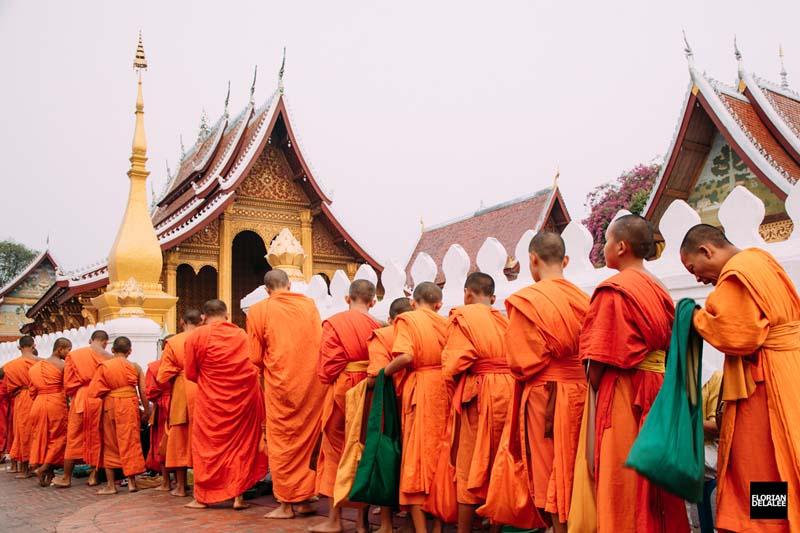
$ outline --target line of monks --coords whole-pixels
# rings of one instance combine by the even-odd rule
[[[340,493],[355,477],[349,452],[365,433],[351,427],[370,407],[353,403],[355,390],[371,388],[380,370],[395,382],[401,419],[402,453],[398,500],[416,532],[425,532],[432,512],[434,531],[441,531],[441,517],[457,522],[459,532],[471,531],[476,512],[498,529],[504,524],[552,527],[555,531],[676,532],[689,530],[685,502],[623,465],[661,386],[674,315],[674,304],[664,285],[644,268],[654,248],[652,226],[638,215],[627,215],[609,225],[604,252],[607,266],[619,272],[599,284],[591,298],[563,277],[568,258],[560,235],[542,231],[530,241],[530,267],[535,283],[507,298],[505,315],[494,308],[494,280],[483,272],[469,275],[464,288],[464,305],[441,317],[442,292],[434,283],[420,283],[409,298],[392,301],[388,326],[370,316],[376,289],[370,281],[354,280],[346,300],[350,309],[322,321],[312,299],[294,292],[284,271],[272,270],[264,278],[269,297],[248,310],[246,332],[229,322],[224,302],[213,300],[182,317],[182,332],[165,340],[161,359],[142,369],[129,361],[131,341],[119,336],[107,354],[108,335],[97,330],[88,347],[72,350],[67,339],[56,340],[51,358],[37,359],[32,337],[20,339],[20,357],[3,366],[2,401],[10,403],[12,440],[6,444],[20,478],[36,474],[43,486],[69,487],[78,461],[105,469],[107,484],[98,494],[116,493],[114,469],[122,469],[131,492],[137,490],[135,475],[148,468],[165,472],[161,490],[187,496],[187,469],[193,469],[193,500],[187,507],[198,508],[233,499],[234,509],[245,508],[243,493],[270,472],[278,507],[265,518],[288,519],[315,512],[312,504],[321,495],[332,499],[328,518],[309,530],[322,533],[342,531],[341,508],[353,505]],[[681,246],[681,262],[699,281],[716,285],[704,307],[696,309],[692,324],[705,340],[725,353],[719,452],[717,529],[724,531],[800,531],[800,386],[800,297],[784,269],[766,251],[735,248],[719,229],[699,224],[688,232]],[[787,481],[789,520],[750,520],[750,481]],[[151,445],[146,459],[140,445],[140,420],[151,421]],[[382,508],[380,533],[391,533],[394,509]],[[359,506],[358,530],[369,531],[366,506]],[[52,480],[54,466],[64,464],[64,475]]]

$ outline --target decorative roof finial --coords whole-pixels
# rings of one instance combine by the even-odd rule
[[[138,37],[138,42],[135,57],[133,64],[133,69],[139,73],[143,70],[147,70],[147,66],[148,67],[144,51],[141,31],[140,29]]]
[[[227,91],[227,92],[224,104],[224,116],[228,118],[228,111],[230,92],[230,80],[228,80]]]
[[[691,65],[693,63],[693,51],[688,41],[685,30],[682,30],[683,38],[685,47],[684,50],[685,56]]]
[[[166,167],[166,171],[168,180],[170,180],[172,179],[172,175],[168,160],[165,160]]]
[[[560,169],[558,165],[557,168],[553,181],[552,189],[553,188],[554,189],[558,186],[558,182],[560,175]]]
[[[735,57],[739,63],[742,59],[742,55],[738,47],[737,38],[735,34],[734,37],[734,42],[733,40]]]
[[[779,55],[781,66],[780,76],[781,78],[781,87],[785,89],[789,88],[787,76],[787,72],[785,68],[784,61],[784,54],[783,50],[782,45],[779,45]]]
[[[186,155],[186,152],[182,136],[182,134],[180,134],[179,137],[181,153],[181,159],[182,161],[185,157]]]
[[[279,79],[278,86],[280,94],[284,94],[284,87],[283,80],[285,72],[286,51],[286,47],[284,45],[283,49],[283,53],[281,66],[279,70]]]
[[[254,104],[254,93],[256,84],[257,74],[257,65],[255,65],[254,69],[254,73],[253,80],[250,91],[250,104]]]
[[[156,195],[153,181],[151,178],[150,183],[150,194],[151,198],[150,201],[150,205],[151,209],[155,206],[156,202]]]
[[[198,141],[202,141],[208,136],[210,129],[208,125],[208,118],[205,109],[202,110],[198,136]]]
[[[422,217],[420,217],[420,222],[419,220],[420,226],[420,232],[423,233],[425,232],[425,226],[424,221]]]
[[[738,86],[738,90],[743,93],[745,89],[744,78],[744,69],[742,59],[742,55],[740,49],[739,49],[736,35],[734,35],[734,49],[735,57],[737,61]]]

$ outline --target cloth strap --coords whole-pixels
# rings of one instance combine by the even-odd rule
[[[369,360],[360,360],[358,361],[352,361],[347,364],[344,370],[345,372],[356,373],[361,373],[366,372],[369,365]]]
[[[642,362],[635,366],[636,369],[665,374],[665,369],[666,353],[662,350],[657,350],[648,353]]]
[[[64,392],[62,387],[57,385],[47,387],[37,388],[37,395],[62,394]]]
[[[437,365],[433,364],[435,365],[423,365],[418,367],[414,367],[412,371],[419,372],[436,370],[440,370],[442,369],[442,365]]]
[[[136,397],[136,389],[132,386],[123,387],[111,390],[108,394],[109,397],[118,398],[129,398]]]

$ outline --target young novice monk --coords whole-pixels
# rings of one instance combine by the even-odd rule
[[[428,495],[438,459],[437,449],[445,430],[449,407],[448,395],[442,372],[442,352],[447,336],[447,320],[437,313],[442,305],[442,290],[432,282],[422,282],[414,289],[413,298],[415,310],[398,316],[395,322],[395,339],[392,351],[394,358],[386,367],[385,376],[391,376],[402,370],[406,370],[402,393],[402,421],[403,442],[399,491],[399,504],[410,506],[410,512],[416,533],[426,532],[426,518],[422,506]],[[441,531],[441,523],[437,521],[433,531]]]
[[[565,533],[571,495],[574,465],[582,414],[586,395],[586,378],[579,354],[579,335],[589,304],[589,296],[563,277],[563,269],[568,263],[563,239],[555,232],[540,232],[532,239],[529,248],[531,274],[536,283],[518,291],[506,300],[509,325],[506,334],[508,359],[513,375],[524,386],[521,411],[524,422],[520,426],[521,435],[515,437],[526,443],[527,453],[523,454],[529,478],[532,499],[540,513],[550,513],[555,533]]]
[[[644,260],[654,252],[653,229],[646,220],[636,215],[626,215],[611,223],[606,231],[605,265],[620,272],[598,285],[592,297],[580,337],[580,351],[582,359],[589,362],[590,385],[597,391],[595,450],[595,475],[598,533],[657,532],[683,532],[689,529],[687,515],[683,500],[654,485],[624,464],[630,450],[663,382],[665,354],[670,340],[674,309],[672,299],[661,283],[644,268]]]
[[[29,370],[38,360],[35,354],[35,345],[33,337],[27,335],[20,338],[19,342],[20,356],[4,365],[5,379],[8,394],[14,398],[12,407],[13,439],[10,452],[11,459],[18,463],[19,472],[15,478],[22,479],[33,476],[29,471],[29,459],[31,440],[31,433],[30,412],[33,402],[29,390],[30,379]]]
[[[144,374],[138,364],[127,361],[131,351],[131,341],[126,337],[116,337],[112,347],[112,358],[103,362],[98,368],[89,386],[88,394],[89,398],[102,398],[103,402],[100,431],[102,440],[102,451],[99,465],[105,469],[107,484],[105,488],[98,490],[97,495],[109,495],[117,493],[114,469],[121,468],[128,479],[129,492],[134,492],[138,490],[134,476],[145,471],[143,451],[141,446],[140,427],[141,419],[149,419],[149,404],[145,396],[145,383]],[[140,413],[140,404],[144,410]]]
[[[166,340],[156,380],[160,383],[169,386],[171,390],[167,420],[168,432],[165,463],[167,470],[175,470],[176,486],[171,492],[172,496],[183,497],[187,496],[186,477],[188,468],[192,467],[192,459],[191,440],[195,401],[197,393],[197,384],[186,379],[185,364],[186,355],[185,342],[190,333],[202,324],[202,314],[197,309],[187,309],[181,319],[182,332],[170,337]]]
[[[720,431],[717,471],[717,509],[716,528],[728,531],[795,531],[800,525],[800,394],[796,383],[800,366],[800,298],[790,277],[771,255],[757,248],[741,250],[730,243],[719,229],[706,225],[698,225],[689,230],[681,246],[681,259],[686,268],[701,282],[715,285],[703,308],[694,313],[694,328],[708,342],[726,354],[723,370],[722,399],[724,406]],[[754,520],[750,518],[750,481],[785,481],[788,485],[788,520]]]
[[[456,418],[453,439],[456,473],[456,486],[458,506],[458,533],[471,532],[475,509],[485,502],[490,477],[513,391],[513,381],[506,358],[505,334],[508,322],[500,311],[493,309],[495,283],[491,276],[476,271],[468,276],[464,288],[464,306],[451,310],[447,341],[442,353],[443,375],[450,390],[454,389],[453,404]],[[500,525],[494,525],[493,530],[499,531]]]
[[[29,369],[30,383],[30,392],[33,399],[30,415],[32,430],[30,465],[39,465],[34,471],[42,487],[49,486],[55,466],[63,464],[67,425],[67,406],[63,386],[64,359],[71,349],[72,343],[64,337],[55,340],[51,357],[38,362]]]
[[[149,447],[146,459],[146,469],[161,472],[162,482],[160,486],[155,488],[156,491],[169,491],[171,487],[170,476],[165,464],[165,457],[167,434],[166,422],[167,422],[170,400],[170,384],[162,385],[157,381],[157,377],[163,358],[148,364],[145,377],[146,389],[146,398],[152,404],[151,413],[151,418],[149,422]]]
[[[375,285],[367,280],[354,280],[351,285],[346,300],[350,310],[337,313],[322,323],[322,339],[317,370],[318,379],[328,388],[323,408],[322,421],[322,438],[317,467],[317,492],[333,500],[337,469],[345,445],[345,403],[347,391],[366,378],[369,361],[367,342],[374,330],[380,327],[380,323],[368,314],[375,303]],[[310,532],[325,533],[337,533],[343,531],[340,505],[330,509],[328,520],[310,528]],[[359,508],[358,531],[368,531],[367,508]]]
[[[228,320],[227,306],[220,300],[209,300],[203,306],[204,325],[191,332],[186,339],[185,346],[186,353],[185,366],[186,378],[198,384],[192,431],[192,460],[194,476],[194,500],[185,507],[198,509],[233,498],[233,508],[237,510],[247,508],[242,494],[267,474],[267,459],[264,453],[262,426],[264,419],[264,408],[258,382],[258,370],[250,363],[247,333]]]
[[[106,351],[109,338],[104,330],[95,330],[91,336],[89,345],[74,350],[67,355],[64,369],[64,385],[65,393],[70,399],[67,427],[67,439],[65,451],[64,472],[63,476],[53,480],[53,485],[60,489],[70,487],[74,465],[81,460],[97,468],[101,446],[98,432],[91,432],[83,428],[99,427],[102,408],[102,400],[88,397],[88,387],[98,366],[113,356]],[[92,486],[97,485],[97,470],[93,469],[90,474],[88,484]]]

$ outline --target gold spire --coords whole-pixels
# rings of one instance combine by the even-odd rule
[[[126,209],[115,241],[109,254],[108,264],[109,284],[105,292],[91,301],[98,311],[98,319],[104,321],[126,316],[148,316],[163,325],[166,312],[173,307],[176,299],[164,293],[161,288],[160,279],[163,263],[160,245],[150,216],[146,184],[149,173],[146,168],[147,145],[144,127],[144,110],[141,72],[147,67],[142,41],[140,34],[134,64],[138,76],[134,134],[128,174],[130,185]]]

